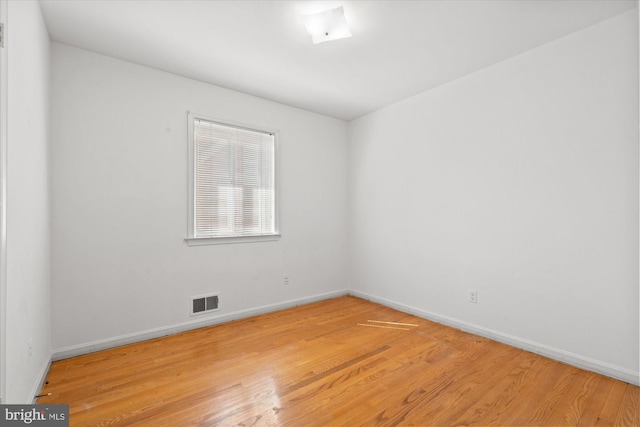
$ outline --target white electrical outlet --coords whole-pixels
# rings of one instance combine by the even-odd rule
[[[289,276],[288,274],[284,274],[283,277],[283,285],[288,285],[290,284],[289,280]]]
[[[468,295],[468,301],[471,303],[477,303],[477,290],[469,290]]]

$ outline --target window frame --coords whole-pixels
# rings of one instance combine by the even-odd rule
[[[259,126],[215,118],[204,115],[188,112],[188,201],[188,218],[186,243],[190,246],[262,242],[279,240],[281,236],[280,230],[279,209],[279,131]],[[274,141],[274,223],[274,233],[255,235],[243,235],[212,237],[195,237],[195,230],[195,128],[195,120],[203,120],[226,126],[252,131],[266,133],[273,135]]]

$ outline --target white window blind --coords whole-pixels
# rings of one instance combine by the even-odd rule
[[[193,228],[192,233],[194,238],[203,238],[276,235],[275,170],[275,137],[272,133],[236,127],[199,118],[193,118],[193,216]]]

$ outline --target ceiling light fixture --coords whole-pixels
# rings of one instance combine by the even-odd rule
[[[305,26],[312,38],[313,43],[316,44],[339,39],[351,37],[352,35],[349,29],[344,14],[343,6],[315,14],[305,15]]]

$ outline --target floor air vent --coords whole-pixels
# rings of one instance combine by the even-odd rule
[[[196,297],[192,298],[191,315],[205,314],[206,312],[218,310],[219,306],[219,295],[210,295],[208,296]]]

